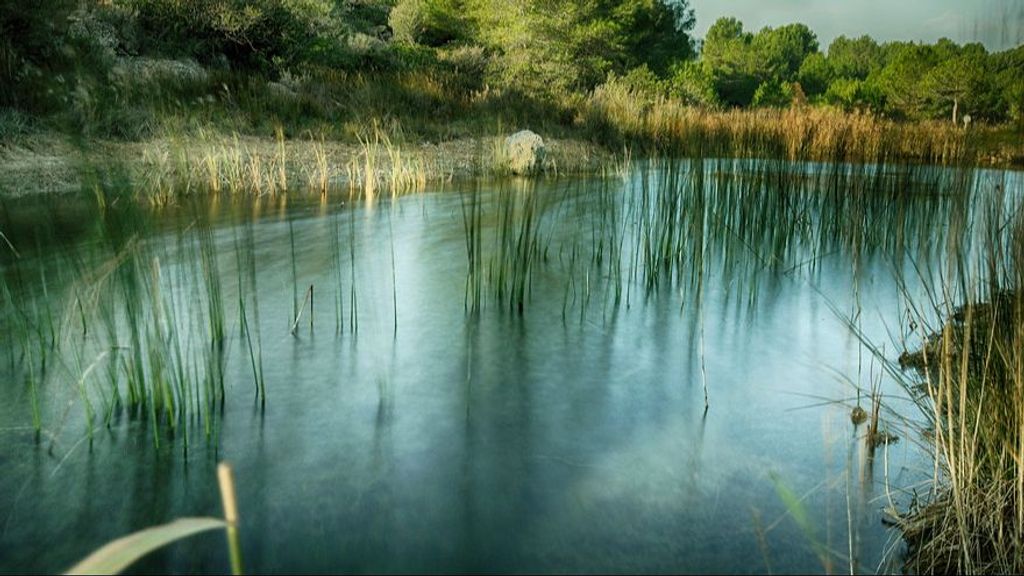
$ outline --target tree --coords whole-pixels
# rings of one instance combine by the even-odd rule
[[[121,0],[124,4],[137,12],[139,23],[152,48],[178,54],[184,53],[203,59],[220,52],[232,60],[246,66],[274,69],[286,68],[303,61],[315,54],[328,54],[337,49],[345,30],[339,19],[340,6],[332,0]]]
[[[702,48],[702,63],[713,78],[719,98],[726,104],[737,106],[746,106],[751,104],[759,87],[764,86],[762,100],[769,94],[777,94],[783,84],[788,84],[796,80],[804,60],[817,53],[818,45],[816,37],[805,24],[793,24],[775,28],[765,27],[755,35],[744,31],[742,23],[734,18],[720,18],[709,29]]]
[[[834,80],[828,87],[822,98],[829,104],[841,107],[845,110],[850,110],[867,105],[867,99],[865,96],[865,81],[853,78],[841,77]]]
[[[622,43],[627,58],[626,67],[631,68],[645,65],[658,75],[666,75],[674,63],[691,59],[694,55],[694,44],[689,34],[695,23],[694,13],[688,4],[688,0],[627,0],[620,3],[614,10],[614,14],[621,27]]]
[[[715,108],[720,104],[716,91],[713,77],[708,73],[707,68],[691,60],[678,63],[674,68],[671,76],[668,82],[669,94],[674,97],[680,99],[687,104],[709,108]]]
[[[883,51],[876,41],[869,36],[865,35],[855,39],[839,36],[829,45],[827,59],[829,64],[837,77],[864,80],[873,72],[881,69],[885,64]]]
[[[713,80],[719,99],[725,104],[735,106],[745,106],[749,105],[760,82],[750,48],[754,35],[743,31],[743,25],[736,18],[724,17],[718,20],[710,27],[703,43],[701,57],[707,73]]]
[[[762,83],[756,90],[752,100],[752,107],[770,107],[779,108],[788,107],[792,103],[794,94],[791,85],[773,78]]]
[[[527,92],[539,94],[563,93],[591,88],[606,77],[607,73],[624,61],[618,23],[602,10],[597,0],[510,0],[499,5],[486,0],[472,0],[470,5],[481,42],[497,52],[492,73],[501,82]]]
[[[754,36],[750,44],[752,55],[762,80],[774,80],[789,82],[794,80],[803,62],[809,55],[817,53],[818,43],[815,35],[805,24],[792,24],[773,29],[767,26]]]
[[[940,53],[952,56],[935,66],[924,76],[921,86],[938,110],[950,110],[953,124],[958,124],[960,111],[963,106],[972,106],[979,98],[986,75],[986,51],[978,44],[977,48],[969,50],[948,50]]]
[[[713,69],[721,69],[731,66],[736,67],[746,55],[745,53],[752,40],[752,34],[744,32],[742,23],[734,17],[721,17],[709,29],[703,42],[701,55],[703,62]]]
[[[991,64],[994,75],[994,85],[992,89],[997,100],[996,107],[1001,116],[1016,121],[1022,130],[1024,130],[1024,76],[1021,72],[1024,68],[1024,44],[1014,49],[992,55]]]
[[[803,61],[797,74],[797,79],[807,96],[813,98],[825,93],[835,78],[836,74],[827,58],[819,52],[812,53]]]
[[[869,77],[867,82],[877,87],[884,96],[886,110],[897,115],[913,118],[928,117],[928,94],[922,83],[927,74],[937,63],[934,51],[931,46],[908,43],[895,43],[885,48],[891,54],[885,67]]]
[[[686,0],[510,0],[498,3],[490,0],[465,0],[465,8],[475,25],[477,40],[497,53],[493,74],[504,83],[539,93],[585,91],[605,80],[610,72],[621,74],[631,69],[646,65],[660,74],[668,71],[672,63],[692,55],[692,43],[687,34],[694,22]]]
[[[0,0],[0,106],[35,111],[58,107],[62,105],[53,96],[63,79],[62,74],[70,72],[75,68],[75,57],[83,55],[68,44],[69,17],[79,3],[75,0],[35,0],[31,2]]]

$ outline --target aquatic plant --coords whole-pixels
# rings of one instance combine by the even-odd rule
[[[180,518],[163,525],[147,528],[117,539],[101,547],[67,570],[66,574],[119,574],[146,555],[158,549],[200,533],[222,528],[226,531],[232,574],[239,575],[243,573],[241,549],[238,533],[238,516],[232,468],[224,463],[219,463],[217,471],[224,515],[224,519],[207,517]]]
[[[1024,240],[1019,197],[997,191],[984,197],[984,240],[977,253],[960,244],[948,254],[945,268],[936,276],[925,276],[926,300],[911,299],[909,290],[904,290],[922,342],[918,351],[900,356],[901,365],[916,368],[909,374],[898,372],[921,410],[923,433],[933,452],[935,466],[933,498],[919,502],[896,521],[909,545],[907,568],[919,572],[1013,573],[1024,569],[1024,436],[1024,314],[1022,263]]]

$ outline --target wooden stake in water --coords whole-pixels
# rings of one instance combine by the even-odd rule
[[[242,557],[238,531],[238,519],[237,504],[234,486],[232,469],[229,464],[222,462],[218,464],[217,473],[225,519],[227,524],[226,531],[228,543],[232,574],[237,575],[243,574]]]

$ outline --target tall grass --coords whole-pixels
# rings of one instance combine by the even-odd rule
[[[542,203],[541,196],[530,183],[519,182],[523,186],[505,186],[499,189],[497,201],[498,221],[495,231],[495,248],[487,269],[488,276],[497,301],[507,306],[509,310],[522,315],[529,297],[534,268],[541,258],[542,250],[546,243],[542,219],[545,207]]]
[[[351,192],[361,194],[364,198],[372,200],[382,193],[387,193],[392,197],[424,190],[428,179],[427,161],[422,155],[404,150],[403,146],[395,142],[391,135],[375,121],[365,134],[359,134],[359,154],[349,161],[346,172]]]
[[[601,294],[607,305],[632,304],[638,292],[646,297],[673,285],[686,303],[701,303],[711,276],[729,298],[735,298],[754,310],[764,282],[793,276],[815,278],[824,259],[842,257],[850,260],[855,275],[865,259],[880,256],[901,262],[905,253],[920,261],[939,257],[963,235],[962,224],[969,210],[969,194],[975,177],[971,169],[889,165],[808,163],[756,158],[694,158],[685,160],[658,159],[638,161],[628,177],[584,180],[564,187],[519,181],[494,183],[494,194],[476,188],[459,196],[467,261],[464,301],[467,313],[479,311],[486,293],[501,306],[517,313],[528,305],[531,281],[550,253],[557,254],[564,278],[563,315],[578,304],[581,318],[592,295]],[[949,226],[936,226],[934,222],[952,222]]]
[[[263,373],[262,340],[260,325],[258,287],[257,282],[254,231],[251,220],[247,220],[243,226],[244,234],[244,241],[240,241],[236,232],[235,243],[239,313],[242,335],[245,339],[253,374],[256,396],[264,404],[266,400],[265,378]],[[251,307],[253,320],[249,320],[248,307]],[[251,304],[246,305],[247,299]]]
[[[41,278],[29,284],[22,275],[28,272],[14,259],[9,269],[5,257],[2,289],[5,324],[10,326],[11,370],[25,380],[36,432],[52,425],[58,432],[68,418],[69,404],[55,422],[47,422],[43,399],[55,380],[72,381],[90,439],[95,428],[112,426],[120,416],[148,421],[154,445],[160,446],[166,437],[183,435],[182,449],[188,451],[190,431],[199,429],[210,439],[215,431],[216,408],[224,402],[228,317],[223,294],[220,250],[205,210],[197,210],[191,226],[169,235],[153,235],[152,215],[133,199],[131,188],[122,188],[112,181],[95,183],[98,243],[86,243],[66,251],[38,248],[31,273]],[[241,288],[239,302],[242,331],[247,343],[259,397],[265,398],[259,328],[250,331],[252,317],[259,326],[257,297],[253,294],[251,311]],[[56,293],[50,289],[52,270],[61,276],[61,290]],[[35,236],[48,243],[56,241],[44,229]],[[252,289],[255,293],[255,262],[249,257]],[[236,241],[239,260],[244,259]],[[245,267],[239,266],[239,280]]]
[[[850,113],[828,108],[793,107],[786,109],[766,109],[717,111],[691,107],[673,99],[644,97],[619,84],[607,84],[599,87],[583,105],[580,113],[584,126],[608,141],[631,143],[645,150],[688,156],[758,158],[839,162],[877,163],[914,161],[934,164],[955,165],[978,159],[973,144],[972,133],[943,122],[900,123],[868,113],[854,112]]]
[[[466,246],[468,264],[465,288],[464,307],[468,313],[475,314],[480,311],[482,304],[484,280],[483,276],[482,243],[482,207],[480,189],[481,184],[477,183],[469,194],[460,195],[462,216]]]
[[[898,522],[909,544],[908,569],[917,572],[1020,573],[1024,568],[1024,290],[1024,221],[1020,195],[997,186],[995,192],[984,198],[979,209],[983,212],[980,246],[960,245],[960,252],[952,252],[941,272],[925,276],[929,298],[909,303],[923,335],[921,348],[900,358],[901,365],[915,367],[919,378],[903,378],[919,404],[936,466],[934,497],[915,506]],[[933,319],[943,319],[937,327]]]

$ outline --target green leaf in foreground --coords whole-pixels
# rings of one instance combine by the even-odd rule
[[[800,497],[793,492],[775,473],[771,473],[770,475],[777,493],[785,506],[789,514],[808,538],[814,541],[814,530],[809,518],[807,511]]]
[[[226,527],[227,523],[219,518],[182,518],[166,524],[145,529],[115,540],[95,551],[86,558],[68,570],[66,574],[114,574],[120,572],[153,550],[201,532]]]
[[[788,512],[810,543],[827,573],[832,573],[830,561],[827,548],[817,539],[816,532],[802,498],[790,489],[776,473],[772,472],[770,476],[778,495],[782,501]]]

